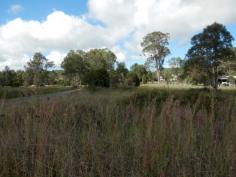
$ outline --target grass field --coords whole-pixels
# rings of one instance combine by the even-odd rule
[[[156,88],[148,86],[135,89],[101,89],[94,92],[83,90],[63,98],[57,98],[40,102],[9,106],[1,110],[0,119],[0,176],[9,177],[74,177],[78,176],[87,177],[214,177],[234,177],[236,173],[236,95],[235,89],[215,91],[199,88],[177,89],[173,87],[168,89],[161,87]]]
[[[11,98],[24,97],[36,95],[40,95],[52,93],[64,91],[73,89],[71,87],[57,86],[49,86],[47,87],[12,87],[0,87],[0,99],[7,99]]]

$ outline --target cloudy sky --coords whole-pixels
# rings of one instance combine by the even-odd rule
[[[41,52],[59,66],[63,58],[70,49],[82,49],[87,50],[93,48],[101,48],[106,47],[112,50],[117,56],[119,61],[124,61],[129,66],[135,62],[142,63],[146,60],[141,51],[140,43],[144,35],[155,30],[171,34],[170,47],[172,53],[167,59],[176,56],[184,57],[187,51],[192,35],[201,31],[205,26],[216,22],[223,23],[236,39],[236,0],[32,0],[0,0],[0,70],[7,65],[14,69],[22,69],[35,52]]]

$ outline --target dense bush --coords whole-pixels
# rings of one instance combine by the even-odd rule
[[[89,86],[90,87],[109,87],[110,85],[110,79],[108,71],[104,69],[98,69],[96,70],[91,70],[87,73],[86,74],[84,78],[83,83]]]
[[[72,88],[73,87],[55,86],[51,86],[47,87],[20,87],[16,88],[10,87],[0,87],[0,99],[5,99],[21,97],[25,97],[29,96],[40,95],[52,93],[65,91],[67,90],[71,90]]]
[[[126,84],[129,86],[133,86],[137,87],[140,86],[140,80],[137,74],[132,72],[131,72],[129,73],[128,74],[126,80]]]

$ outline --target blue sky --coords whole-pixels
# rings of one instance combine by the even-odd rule
[[[52,60],[59,66],[63,58],[70,49],[79,49],[88,50],[92,48],[98,48],[107,47],[113,51],[118,57],[118,61],[124,61],[128,67],[134,63],[143,63],[145,59],[141,52],[140,43],[144,35],[153,31],[169,32],[171,36],[170,44],[171,54],[167,59],[177,56],[184,57],[190,45],[189,43],[192,36],[200,31],[206,26],[216,21],[225,25],[232,35],[236,38],[236,12],[234,8],[236,5],[236,0],[196,0],[192,1],[180,0],[112,0],[47,0],[37,0],[33,1],[25,0],[0,0],[0,70],[6,65],[16,69],[21,69],[30,58],[34,52],[39,51]],[[233,45],[236,46],[235,40]]]
[[[28,0],[17,0],[19,1],[13,0],[1,0],[0,3],[0,11],[2,12],[0,18],[0,23],[4,23],[17,17],[20,17],[26,20],[41,20],[47,17],[47,15],[51,13],[53,9],[57,10],[61,10],[68,14],[79,15],[87,13],[88,9],[87,8],[87,0],[36,0],[32,1]],[[17,4],[23,7],[22,11],[15,15],[10,13],[9,11],[11,6]]]

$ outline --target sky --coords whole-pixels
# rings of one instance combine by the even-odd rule
[[[173,57],[180,57],[184,58],[190,46],[190,41],[192,36],[202,31],[203,28],[215,22],[224,24],[236,39],[236,0],[142,0],[39,0],[0,0],[0,69],[3,69],[6,65],[13,69],[23,69],[35,52],[40,52],[45,55],[48,59],[55,62],[57,69],[70,49],[74,50],[81,49],[86,51],[93,48],[108,48],[114,52],[117,56],[118,61],[125,62],[128,67],[135,63],[145,63],[145,57],[142,53],[142,49],[140,45],[144,36],[149,33],[155,31],[159,31],[170,34],[170,41],[169,47],[172,53],[166,59],[165,66],[168,66],[168,60]],[[235,40],[233,45],[236,46]]]

